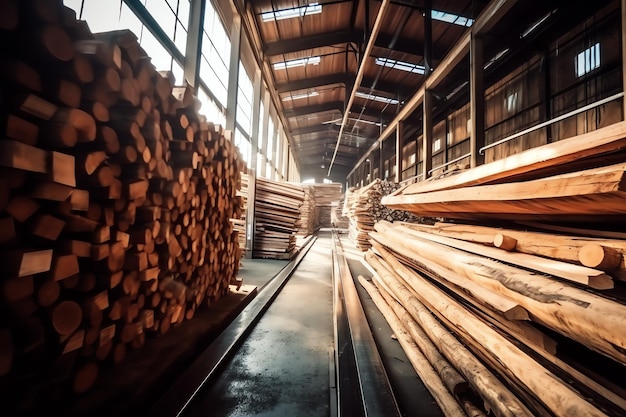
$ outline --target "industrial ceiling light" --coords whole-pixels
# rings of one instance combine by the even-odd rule
[[[554,14],[556,13],[558,9],[553,10],[531,25],[525,30],[520,34],[520,38],[524,38],[528,36],[530,33],[534,31],[540,26],[549,18]]]
[[[298,7],[265,12],[261,14],[263,22],[275,20],[281,20],[293,18],[298,17],[302,17],[310,15],[319,14],[322,12],[322,7],[323,6],[316,2],[310,4],[306,6]]]
[[[395,105],[399,103],[399,101],[395,99],[380,96],[369,94],[358,92],[356,92],[355,96],[362,98],[370,100],[372,100],[384,103],[389,104]]]
[[[502,50],[499,52],[493,57],[484,65],[484,69],[486,69],[492,65],[498,60],[502,58],[509,50],[509,48],[504,48],[506,49]]]
[[[393,59],[377,57],[375,61],[376,65],[384,66],[399,70],[420,74],[425,74],[425,67],[420,65],[409,62],[393,60]]]
[[[431,10],[431,18],[435,20],[441,21],[466,27],[470,27],[474,23],[474,19],[468,18],[463,16],[436,10]]]
[[[309,65],[318,65],[320,62],[320,56],[315,56],[313,57],[303,58],[281,62],[277,62],[273,64],[274,70],[278,70],[297,67]]]
[[[296,100],[310,97],[314,97],[319,95],[319,93],[314,91],[315,92],[312,92],[300,94],[293,95],[285,97],[282,98],[282,101]]]

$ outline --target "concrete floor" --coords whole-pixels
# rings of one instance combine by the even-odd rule
[[[197,399],[190,406],[187,415],[192,416],[208,415],[223,416],[261,416],[276,417],[280,416],[317,417],[328,416],[330,403],[329,378],[329,353],[333,345],[331,255],[331,238],[329,232],[321,232],[320,236],[272,304],[235,355],[225,367],[225,371],[210,388],[198,394]],[[245,260],[243,271],[260,271],[280,264],[264,260],[257,262]],[[256,278],[244,276],[244,284]]]
[[[259,290],[274,276],[290,262],[287,260],[257,259],[242,259],[238,277],[243,279],[243,284],[257,286]]]

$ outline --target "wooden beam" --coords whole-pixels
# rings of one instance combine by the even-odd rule
[[[426,90],[424,94],[423,107],[423,136],[422,144],[423,148],[422,153],[423,157],[422,170],[422,182],[431,176],[430,171],[432,167],[432,157],[433,135],[433,115],[432,111],[433,103],[432,93],[430,90]]]

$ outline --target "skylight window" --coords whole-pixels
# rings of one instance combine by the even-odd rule
[[[600,43],[595,44],[577,55],[575,59],[575,68],[577,76],[580,77],[592,71],[600,66]]]
[[[279,62],[273,64],[275,70],[285,69],[309,65],[317,65],[320,63],[320,59],[319,55],[314,57],[311,57],[292,60],[289,61]]]
[[[431,18],[437,20],[466,27],[470,27],[474,23],[474,19],[471,19],[466,17],[445,12],[436,10],[431,10]]]
[[[395,99],[385,97],[369,94],[358,92],[356,94],[357,98],[358,97],[370,100],[381,102],[383,103],[395,105],[399,103],[399,101]]]
[[[425,74],[425,67],[420,65],[408,62],[402,61],[393,60],[393,59],[377,57],[375,61],[376,65],[384,66],[404,71],[420,74]]]
[[[288,96],[282,98],[282,101],[296,100],[305,98],[318,96],[320,94],[317,92],[309,92],[311,93],[306,93]]]
[[[261,14],[263,22],[274,20],[281,20],[293,18],[298,17],[302,17],[310,15],[318,14],[322,12],[322,6],[317,3],[312,3],[307,6],[298,7],[273,11],[265,12]]]

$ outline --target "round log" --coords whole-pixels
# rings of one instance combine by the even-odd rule
[[[91,388],[92,388],[96,381],[98,376],[98,367],[97,363],[93,362],[89,362],[80,366],[74,376],[73,383],[73,391],[76,393],[82,393],[87,392]]]
[[[78,327],[82,320],[82,309],[76,302],[67,300],[60,303],[53,308],[51,320],[53,326],[59,335],[71,335]]]
[[[508,251],[511,251],[515,250],[517,244],[517,240],[509,236],[502,234],[495,234],[493,243],[495,247]]]
[[[590,243],[585,245],[580,249],[578,257],[581,264],[588,267],[605,271],[615,269],[621,266],[623,259],[622,254],[616,250],[612,248],[593,243]]]

